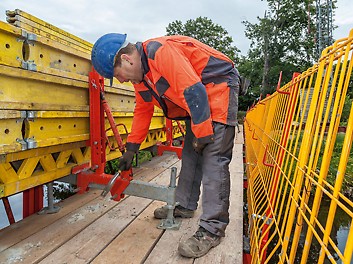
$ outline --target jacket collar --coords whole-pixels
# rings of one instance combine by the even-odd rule
[[[144,51],[142,44],[142,42],[138,42],[135,44],[138,51],[140,53],[141,59],[144,75],[146,75],[150,70],[148,65],[148,61],[146,53]]]

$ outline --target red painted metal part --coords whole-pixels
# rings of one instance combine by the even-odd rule
[[[122,126],[125,128],[125,132],[127,132],[127,129],[125,125],[121,124],[116,125],[110,108],[105,98],[103,91],[101,90],[100,94],[101,98],[101,102],[104,112],[105,112],[108,119],[110,126],[111,131],[112,129],[115,138],[118,144],[118,146],[119,150],[123,153],[125,150],[125,146],[118,131],[117,126]],[[104,132],[106,133],[109,129]]]
[[[277,92],[281,94],[285,94],[289,95],[291,93],[289,92],[282,91],[280,90],[282,77],[282,72],[281,70],[278,82],[276,89]]]
[[[89,75],[90,108],[90,137],[89,144],[91,147],[91,165],[84,164],[73,168],[72,173],[77,173],[77,185],[80,193],[83,193],[89,189],[89,184],[107,185],[113,176],[104,172],[106,161],[106,147],[108,143],[105,127],[105,122],[104,113],[106,114],[115,138],[118,144],[119,149],[123,154],[125,147],[119,133],[109,106],[104,96],[104,78],[99,75],[93,68]],[[123,192],[129,184],[132,179],[132,168],[128,171],[123,171],[114,183],[110,191],[114,200],[118,201],[125,196]]]
[[[270,196],[270,204],[273,209],[274,207],[276,198],[278,182],[283,161],[285,152],[285,148],[287,144],[290,130],[295,110],[296,103],[298,95],[298,91],[299,91],[297,82],[295,84],[295,78],[301,74],[296,72],[292,75],[292,84],[290,88],[290,92],[279,92],[281,93],[290,94],[289,105],[289,112],[286,118],[280,143],[282,147],[280,149],[276,158],[278,166],[276,166],[274,173],[274,183],[272,186]],[[270,230],[268,229],[269,225],[265,224],[262,230],[262,234],[264,234],[264,237],[261,243],[261,247],[267,243],[268,238]],[[271,219],[273,215],[269,207],[266,212],[266,217]],[[264,262],[266,257],[266,249],[263,257],[262,262]],[[271,167],[273,167],[273,164],[267,164]],[[282,73],[281,71],[280,76],[281,80]],[[265,154],[267,151],[267,146],[266,148]],[[280,79],[279,83],[280,84]]]
[[[254,128],[252,135],[252,139],[257,140],[259,139],[257,138],[255,138],[255,130]]]
[[[8,197],[3,197],[2,199],[6,213],[9,221],[10,225],[15,223],[15,219],[12,211],[11,206],[9,202]]]
[[[243,253],[243,264],[251,264],[252,263],[252,259],[250,254]]]
[[[30,215],[38,212],[39,211],[43,208],[43,186],[41,185],[42,186],[37,186],[33,188],[24,191],[23,194],[23,218],[30,216]]]
[[[268,148],[268,144],[265,149],[265,151],[262,162],[263,164],[264,165],[270,167],[274,167],[274,165],[269,163],[268,164],[266,160],[267,158]]]
[[[173,143],[173,129],[172,120],[170,119],[166,119],[166,128],[165,126],[166,133],[166,137],[167,139],[165,143],[157,143],[157,153],[159,156],[163,154],[164,150],[165,151],[175,152],[180,160],[182,156],[182,152],[184,141],[182,145],[183,146],[174,146]],[[179,122],[178,121],[178,126],[181,131],[181,132],[184,136],[185,132],[184,130],[181,126]]]

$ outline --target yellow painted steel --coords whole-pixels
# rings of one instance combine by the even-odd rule
[[[90,51],[93,45],[90,43],[57,27],[34,16],[22,11],[22,10],[17,9],[13,11],[6,11],[7,18],[7,22],[11,24],[29,31],[60,43],[64,44],[68,46],[72,46],[77,49],[82,50],[90,54]]]
[[[89,108],[88,75],[91,69],[90,54],[92,44],[20,10],[7,11],[9,24],[0,21],[0,179],[0,198],[14,194],[39,185],[59,179],[70,174],[73,167],[90,162],[90,147],[86,146],[89,138]],[[105,96],[111,109],[115,122],[124,124],[130,133],[135,102],[134,91],[132,84],[121,84],[115,80],[111,87],[106,79]],[[146,139],[141,145],[141,149],[149,148],[160,142],[166,141],[165,120],[162,111],[156,109],[151,122],[149,134]],[[121,156],[120,150],[111,150],[107,145],[107,160],[112,160]],[[117,145],[110,129],[107,134],[111,146],[116,149]],[[175,123],[173,133],[175,138],[182,136]],[[126,131],[120,126],[119,131],[124,142],[127,136]],[[105,127],[109,127],[108,120]]]
[[[353,137],[353,109],[352,100],[346,94],[352,88],[353,52],[353,29],[348,37],[337,41],[331,46],[326,48],[317,64],[302,73],[295,76],[291,82],[281,87],[279,91],[260,101],[247,112],[244,123],[248,185],[247,195],[249,212],[250,239],[252,263],[351,263],[353,251],[353,202],[346,196],[342,189],[344,181],[352,186],[353,182],[347,182],[348,176],[353,174],[352,167],[347,167],[352,161],[351,148]],[[339,217],[348,218],[349,222],[346,241],[337,241],[332,231],[337,229]],[[341,118],[344,107],[351,108],[342,144],[338,135]],[[320,250],[315,256],[313,247]]]

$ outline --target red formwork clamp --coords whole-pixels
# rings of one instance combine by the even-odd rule
[[[119,150],[123,153],[125,148],[119,133],[109,106],[104,96],[104,78],[97,73],[93,68],[89,75],[90,112],[90,138],[87,143],[91,148],[91,162],[77,166],[72,169],[72,173],[77,175],[77,186],[80,193],[84,193],[92,186],[104,189],[102,194],[106,195],[106,191],[108,187],[114,201],[118,201],[124,197],[124,191],[133,178],[132,169],[127,171],[119,172],[114,175],[104,173],[106,161],[106,148],[108,144],[108,140],[105,127],[105,115],[106,115],[118,145]],[[125,131],[127,131],[126,127],[123,124]]]

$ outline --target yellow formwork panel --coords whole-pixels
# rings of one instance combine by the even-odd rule
[[[88,111],[89,98],[88,97],[88,87],[87,82],[79,81],[58,76],[54,76],[6,66],[0,64],[0,80],[2,91],[0,95],[0,109],[7,109],[32,110],[83,110]]]
[[[88,93],[88,83],[59,76],[54,76],[5,66],[0,64],[0,82],[2,85],[2,92],[0,95],[0,109],[43,110],[59,110],[88,111],[89,102]],[[124,109],[128,109],[132,111],[134,107],[134,92],[130,90],[121,88],[106,89],[107,98],[113,109],[122,110],[118,107],[122,105]]]
[[[54,41],[23,30],[24,29],[19,30],[14,27],[4,26],[2,22],[0,25],[0,38],[2,43],[4,43],[2,48],[5,55],[7,56],[2,56],[0,62],[1,64],[10,66],[19,67],[33,71],[37,71],[50,74],[57,75],[80,80],[87,80],[88,73],[92,67],[90,61],[90,54],[82,52],[71,47],[66,46]]]
[[[75,49],[79,47],[86,50],[90,51],[93,45],[90,43],[51,24],[40,19],[21,10],[17,9],[13,11],[6,11],[7,19],[8,22],[18,27],[21,27],[21,24],[17,24],[20,23],[26,24],[33,29],[29,31],[36,33],[35,32],[36,29],[39,33],[39,34],[47,38],[53,39],[58,42],[65,41],[65,43],[69,43],[68,46],[74,45]]]
[[[14,152],[22,150],[22,146],[21,141],[23,137],[22,134],[22,124],[24,119],[23,112],[14,110],[0,110],[0,154],[3,153]]]
[[[82,52],[89,54],[91,53],[91,47],[89,47],[82,45],[82,44],[72,40],[55,32],[48,33],[47,28],[36,24],[31,21],[24,18],[16,15],[15,17],[8,18],[8,22],[12,22],[10,23],[15,26],[23,29],[38,35],[43,36],[47,38],[69,47],[74,48],[79,51]]]
[[[21,60],[23,60],[22,52],[23,44],[25,38],[22,34],[22,30],[18,28],[12,26],[0,21],[0,64],[7,65],[20,68],[22,65]]]
[[[79,80],[87,82],[88,80],[88,74],[91,69],[90,54],[78,50],[72,47],[64,45],[51,39],[46,38],[16,27],[12,26],[0,21],[0,64],[20,68],[27,69],[33,71],[45,73],[52,75]],[[113,83],[113,88],[123,89],[129,91],[133,91],[132,84],[121,84],[115,79]],[[104,85],[109,86],[110,84],[107,79]]]
[[[27,118],[24,123],[25,133],[24,137],[28,143],[34,144],[30,147],[42,147],[79,141],[86,140],[89,138],[89,120],[88,113],[84,112],[64,112],[66,111],[58,112],[56,111],[52,112],[49,111],[45,112],[34,112],[34,118]]]

